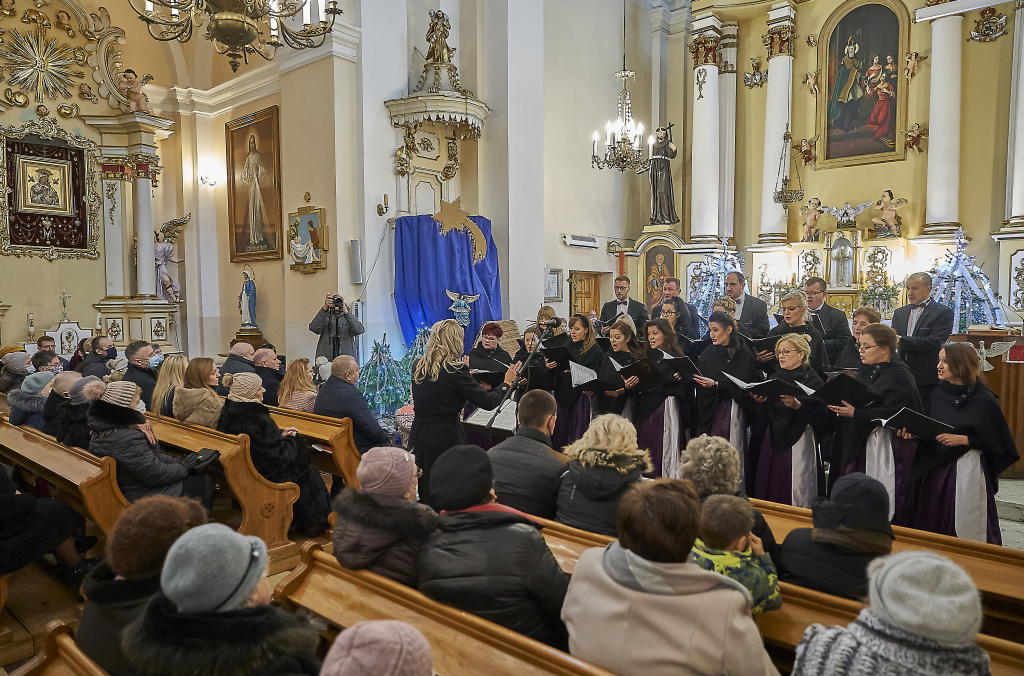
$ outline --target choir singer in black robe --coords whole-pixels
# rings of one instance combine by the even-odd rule
[[[579,439],[588,428],[593,415],[592,396],[573,387],[571,372],[568,366],[562,371],[555,370],[556,364],[551,362],[554,386],[554,395],[559,408],[554,431],[551,437],[553,447],[557,449],[570,445]],[[596,342],[593,326],[587,317],[580,313],[570,318],[568,330],[570,342],[565,346],[577,363],[596,372],[600,369],[604,352]]]
[[[635,396],[631,422],[637,427],[638,445],[649,450],[654,470],[646,475],[653,478],[662,477],[679,478],[681,473],[680,460],[681,450],[689,440],[690,414],[692,408],[694,384],[690,379],[683,381],[670,366],[674,358],[683,358],[683,353],[678,344],[675,332],[665,319],[661,318],[647,323],[647,341],[644,351],[645,356],[667,382],[662,385],[640,393]],[[667,302],[662,309],[671,307]]]
[[[822,334],[815,327],[808,325],[806,321],[809,317],[807,306],[806,295],[801,291],[793,291],[784,295],[780,302],[780,311],[783,317],[783,321],[768,332],[767,337],[776,337],[791,333],[796,333],[806,335],[811,351],[809,362],[810,367],[821,376],[829,369],[829,362]],[[773,353],[769,351],[762,351],[756,357],[769,376],[778,369],[778,364]]]
[[[488,322],[482,327],[479,343],[470,350],[464,359],[472,372],[505,372],[512,363],[512,356],[498,344],[503,334],[503,330],[498,322]],[[500,437],[479,431],[471,430],[467,432],[466,443],[479,446],[486,451],[501,441]],[[475,412],[478,407],[472,403],[468,403],[463,411],[463,419],[467,418]],[[491,386],[485,382],[481,382],[481,387],[486,390],[490,390]]]
[[[644,355],[631,326],[627,321],[617,321],[609,330],[610,345],[612,349],[603,356],[598,376],[601,381],[613,384],[623,382],[623,387],[618,390],[599,395],[598,399],[601,413],[614,413],[628,417],[632,409],[627,410],[627,404],[631,404],[632,393],[625,388],[634,386],[638,381],[635,377],[625,380],[618,373],[621,368],[632,364]]]
[[[863,330],[867,325],[881,323],[881,314],[875,308],[868,306],[863,306],[854,311],[852,319],[852,338],[840,353],[836,361],[832,366],[835,370],[850,369],[860,369],[863,365],[859,350],[859,341]]]

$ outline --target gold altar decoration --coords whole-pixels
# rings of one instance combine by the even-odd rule
[[[451,202],[440,201],[441,209],[433,215],[434,220],[440,222],[440,234],[444,236],[453,230],[463,230],[469,233],[473,241],[474,254],[472,263],[475,265],[486,257],[487,251],[486,241],[480,228],[469,218],[470,214],[461,205],[461,197]]]

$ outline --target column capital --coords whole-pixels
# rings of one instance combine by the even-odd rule
[[[694,21],[691,30],[693,37],[688,47],[693,59],[693,69],[703,66],[719,66],[719,48],[721,40],[721,21],[712,14],[705,14]]]
[[[122,156],[100,156],[97,160],[100,166],[101,178],[107,180],[116,180],[124,182],[130,180],[131,177],[132,167],[127,158]]]
[[[795,9],[787,2],[775,3],[768,13],[768,32],[762,36],[762,40],[767,50],[768,61],[777,56],[793,56],[795,52]]]

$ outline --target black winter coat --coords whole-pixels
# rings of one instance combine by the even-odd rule
[[[0,466],[0,575],[12,573],[34,562],[68,538],[84,525],[84,519],[68,505],[55,499],[36,499],[24,493],[16,493],[18,487],[8,476],[4,468]]]
[[[537,517],[555,519],[560,480],[569,458],[551,448],[551,438],[537,429],[526,427],[520,427],[515,436],[508,438],[487,451],[493,469],[494,488],[500,503]]]
[[[263,403],[269,406],[278,406],[278,393],[284,374],[278,370],[263,366],[254,366],[255,373],[261,378],[264,390]]]
[[[858,552],[836,544],[812,541],[812,529],[803,528],[791,531],[780,546],[777,558],[779,580],[825,593],[855,600],[865,600],[868,594],[867,567],[878,554]]]
[[[158,593],[148,604],[144,613],[123,632],[121,639],[124,655],[136,674],[140,676],[181,676],[188,675],[219,676],[264,676],[287,674],[318,675],[321,665],[315,654],[319,639],[316,630],[297,617],[273,605],[252,607],[217,613],[177,613],[171,600]]]
[[[140,387],[140,398],[145,403],[147,410],[153,411],[151,403],[153,392],[155,388],[157,380],[157,371],[148,367],[142,367],[129,363],[122,380],[134,383]]]
[[[229,388],[223,385],[223,378],[228,372],[232,374],[242,372],[255,373],[255,365],[252,361],[235,354],[230,354],[220,368],[220,383],[216,389],[218,394],[226,397],[229,392]]]
[[[583,452],[580,458],[570,460],[560,480],[556,520],[567,525],[583,530],[604,535],[617,536],[616,521],[619,502],[627,490],[642,477],[642,473],[648,469],[648,463],[643,454],[620,454],[610,457],[607,451],[589,450]]]
[[[70,447],[78,447],[88,450],[90,442],[90,430],[88,424],[88,416],[89,404],[76,405],[66,400],[58,405],[55,436],[58,442]]]
[[[514,510],[495,505],[480,506],[440,516],[442,531],[431,536],[422,548],[419,563],[419,590],[434,600],[451,605],[562,650],[567,650],[568,636],[560,615],[569,580],[559,566],[539,531],[539,525]]]
[[[41,429],[45,434],[55,435],[56,431],[58,407],[63,402],[67,400],[56,392],[51,390],[46,400],[42,414],[44,424]]]
[[[12,408],[8,418],[13,425],[25,425],[42,431],[45,424],[43,413],[46,404],[47,396],[26,393],[20,389],[16,389],[7,393],[7,403]]]

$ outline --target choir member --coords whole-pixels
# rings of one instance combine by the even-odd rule
[[[760,452],[753,496],[768,501],[808,508],[819,493],[819,482],[822,477],[818,460],[818,444],[822,434],[815,430],[823,430],[828,418],[833,418],[822,401],[808,396],[778,396],[773,401],[754,395],[754,399],[760,403],[759,412],[768,422]],[[824,385],[824,381],[809,365],[811,349],[805,335],[791,333],[783,336],[776,345],[776,356],[780,367],[773,378],[792,383],[799,383],[813,390]]]
[[[726,296],[715,300],[712,306],[712,312],[717,312],[721,311],[726,313],[735,320],[736,311],[737,307],[736,302],[731,298]],[[740,335],[752,338],[749,329],[741,322],[735,322]],[[703,337],[705,339],[710,338],[707,332]]]
[[[846,345],[836,361],[831,367],[836,370],[851,369],[860,369],[863,365],[859,350],[859,342],[863,329],[870,324],[878,324],[881,320],[881,315],[877,309],[869,306],[863,306],[854,311],[852,319],[852,339]]]
[[[603,356],[598,376],[601,381],[611,383],[624,382],[624,387],[617,390],[599,395],[599,406],[602,413],[615,413],[621,415],[628,412],[626,406],[630,398],[625,386],[634,386],[638,381],[635,376],[625,381],[618,373],[620,368],[631,365],[643,356],[641,349],[630,322],[620,319],[609,330],[610,345],[612,349]]]
[[[488,393],[473,377],[468,366],[463,363],[464,328],[453,319],[447,319],[436,323],[432,328],[423,357],[416,361],[413,368],[412,391],[415,418],[410,432],[409,445],[423,474],[420,480],[421,499],[430,506],[434,503],[429,489],[430,471],[439,456],[453,446],[465,444],[465,432],[459,415],[468,401],[481,408],[493,409],[499,404],[516,377],[519,365],[514,364],[507,369],[503,383]]]
[[[498,345],[503,333],[501,326],[496,322],[488,322],[482,329],[479,343],[467,354],[469,368],[474,371],[506,371],[512,362],[512,358],[507,351]]]
[[[767,314],[767,304],[759,298],[746,293],[746,279],[742,272],[732,271],[725,276],[725,292],[736,304],[737,310],[736,323],[744,324],[753,338],[765,338],[770,328],[770,323]]]
[[[709,331],[712,344],[703,351],[698,362],[698,368],[703,375],[693,377],[699,386],[696,391],[697,415],[697,433],[725,438],[738,450],[743,461],[741,476],[753,480],[753,467],[748,472],[747,445],[747,422],[749,414],[753,412],[754,402],[747,394],[725,375],[727,373],[744,382],[758,382],[764,378],[751,351],[739,336],[736,323],[727,313],[715,312],[709,317]],[[745,490],[749,493],[750,487],[746,485]]]
[[[917,498],[915,528],[997,545],[1002,544],[994,496],[998,488],[998,475],[1019,459],[1018,451],[996,397],[983,381],[979,358],[974,347],[967,343],[947,343],[939,354],[937,374],[940,381],[929,403],[929,416],[953,426],[953,432],[939,435],[934,441],[919,440],[914,462]]]
[[[530,356],[539,340],[540,330],[532,326],[526,329],[520,342],[521,347],[514,357],[512,363],[519,363],[523,370],[520,375],[518,396],[535,389],[551,390],[553,386],[550,375],[544,364],[543,354],[539,352],[534,356],[533,360],[528,362]]]
[[[535,326],[539,328],[543,334],[545,327],[542,323],[558,318],[555,311],[550,305],[544,305],[539,309]],[[551,335],[556,336],[565,333],[565,329],[560,325],[551,328]]]
[[[932,279],[927,273],[917,272],[908,277],[906,284],[907,305],[896,309],[893,314],[892,326],[899,336],[899,355],[914,375],[923,401],[927,402],[938,383],[936,372],[939,351],[949,338],[953,330],[954,310],[930,298],[932,287]]]
[[[822,277],[810,277],[805,281],[804,286],[807,300],[808,310],[820,320],[825,332],[823,338],[827,356],[830,363],[835,364],[840,354],[848,343],[852,342],[851,328],[845,312],[827,304],[827,285]]]
[[[830,368],[822,333],[805,322],[809,319],[806,296],[803,291],[792,291],[783,296],[780,302],[780,311],[783,317],[783,322],[779,324],[768,332],[767,337],[781,336],[790,333],[802,334],[807,336],[811,351],[809,363],[810,367],[819,374],[823,374]],[[756,355],[758,360],[769,375],[778,369],[778,363],[773,352],[765,350]]]
[[[571,444],[578,440],[588,428],[593,415],[592,397],[579,389],[573,387],[571,373],[568,368],[560,372],[555,371],[557,364],[553,362],[547,362],[546,366],[552,369],[554,385],[554,395],[558,405],[558,411],[555,428],[551,438],[553,447],[557,449]],[[569,320],[568,331],[571,342],[566,347],[576,362],[596,372],[600,369],[604,352],[596,342],[593,326],[587,317],[578,313]]]
[[[691,340],[696,340],[697,336],[693,333],[689,310],[679,297],[667,298],[659,308],[659,318],[665,320],[675,335],[680,345],[688,344],[687,338]]]
[[[913,374],[901,360],[895,358],[898,336],[892,328],[879,324],[872,324],[862,329],[859,348],[863,366],[856,378],[882,395],[866,407],[857,408],[845,401],[840,406],[830,405],[830,409],[842,418],[834,438],[830,482],[843,475],[853,472],[863,472],[883,483],[889,495],[890,520],[897,525],[912,526],[914,506],[912,465],[916,444],[912,441],[900,438],[891,430],[881,427],[879,419],[887,419],[906,407],[919,412],[923,409]]]

